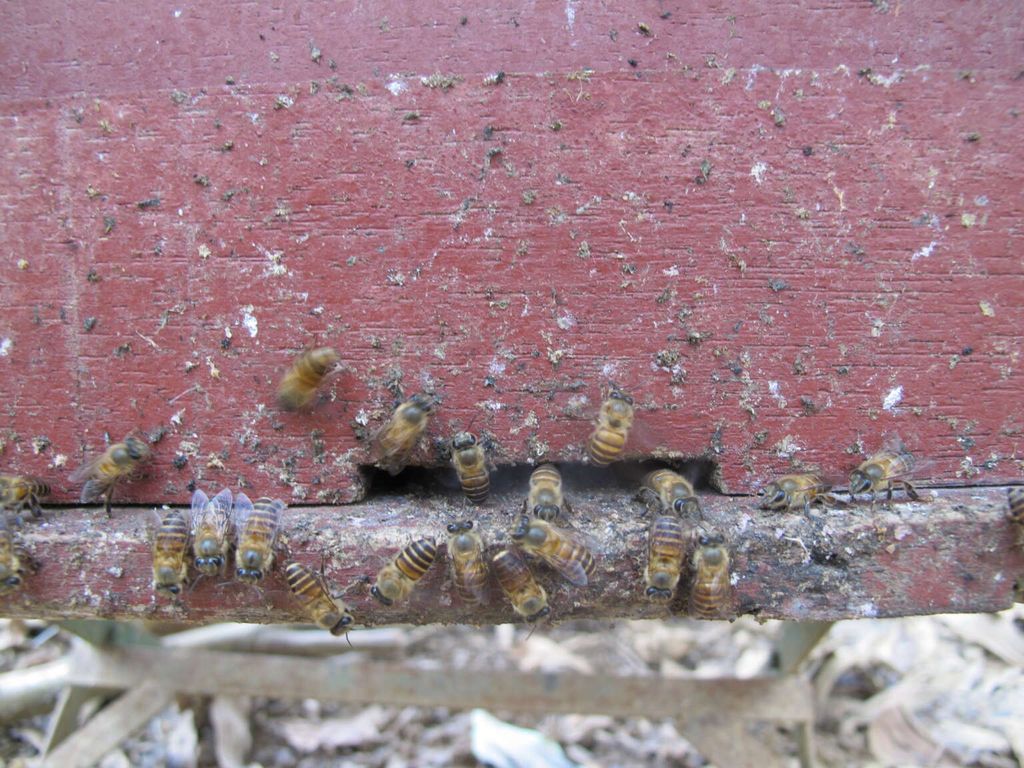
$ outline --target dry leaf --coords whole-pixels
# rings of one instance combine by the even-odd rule
[[[198,740],[193,711],[189,709],[173,715],[173,720],[167,724],[169,728],[165,740],[165,747],[166,761],[168,768],[196,768],[199,748]]]
[[[1003,614],[992,615],[984,614],[959,614],[943,616],[938,619],[960,638],[968,643],[980,645],[986,650],[1009,664],[1019,667],[1024,667],[1024,634],[1014,626],[1010,616]]]
[[[354,717],[346,718],[332,718],[316,722],[311,722],[304,719],[291,719],[279,721],[276,725],[281,735],[293,749],[305,753],[315,752],[320,749],[331,750],[341,748],[382,743],[386,738],[383,727],[390,716],[383,707],[374,705],[368,707]]]
[[[591,674],[593,670],[590,664],[583,658],[573,653],[562,644],[540,636],[535,636],[514,650],[513,654],[517,656],[519,669],[523,671],[537,671],[548,673],[571,671],[586,674]]]
[[[503,722],[481,709],[474,709],[471,714],[471,740],[473,756],[481,763],[498,768],[580,768],[567,758],[560,745],[535,730],[523,728]]]
[[[211,703],[209,714],[214,733],[215,751],[219,768],[242,768],[245,764],[245,758],[252,746],[252,737],[249,721],[250,702],[248,698],[238,697],[216,696]]]
[[[894,707],[884,711],[869,724],[868,731],[868,742],[872,755],[884,765],[929,766],[935,765],[952,766],[957,764],[948,761],[938,762],[944,750],[925,733],[911,716],[901,707]]]

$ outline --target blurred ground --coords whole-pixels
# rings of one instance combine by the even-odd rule
[[[827,766],[1020,766],[1024,754],[1024,605],[996,615],[957,615],[836,623],[806,663],[819,696],[816,741],[819,758]],[[182,699],[104,759],[103,768],[130,766],[261,766],[269,768],[476,766],[473,738],[483,735],[500,740],[507,735],[482,713],[268,699],[244,700],[222,697],[211,700]],[[732,624],[682,620],[605,623],[578,622],[540,629],[527,639],[528,631],[508,625],[482,630],[460,627],[410,627],[389,657],[417,665],[451,668],[464,675],[478,669],[573,671],[587,674],[750,677],[769,667],[781,623],[741,619]],[[562,746],[570,763],[586,766],[708,766],[671,720],[618,719],[598,716],[515,716],[494,712],[503,721],[539,731]],[[60,658],[69,645],[63,635],[42,624],[0,620],[0,673]],[[3,725],[0,731],[0,768],[31,767],[46,730],[46,715]],[[759,732],[763,746],[796,761],[795,741],[785,730],[765,725]],[[545,744],[539,741],[529,765],[543,765]],[[525,745],[522,732],[506,736]],[[352,633],[352,643],[359,650],[359,633]]]

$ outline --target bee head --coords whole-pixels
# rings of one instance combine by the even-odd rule
[[[125,449],[128,457],[132,460],[138,461],[148,455],[149,450],[145,443],[138,439],[133,437],[128,437],[124,442]]]
[[[385,606],[389,606],[393,605],[393,600],[390,598],[385,596],[379,588],[378,585],[374,585],[370,590],[372,595]]]
[[[786,493],[777,483],[771,482],[762,489],[760,493],[763,497],[759,505],[760,509],[775,509],[786,504]]]
[[[615,388],[609,395],[609,398],[621,401],[631,406],[634,405],[634,401],[632,397]]]
[[[534,516],[543,520],[548,521],[554,520],[559,514],[560,510],[557,505],[548,503],[542,503],[534,506],[533,511]]]
[[[512,539],[519,540],[527,536],[527,535],[531,529],[530,518],[525,515],[521,515],[519,526],[510,534]]]
[[[646,588],[646,596],[652,599],[659,600],[667,600],[671,598],[672,594],[672,590],[662,587],[658,587],[653,585]]]
[[[700,503],[696,497],[685,497],[687,498],[677,499],[673,502],[673,509],[679,514],[684,516],[697,515],[701,513]]]
[[[867,491],[871,488],[872,480],[868,472],[861,469],[856,469],[851,473],[849,485],[849,490],[851,494],[862,493]]]
[[[236,578],[245,583],[255,584],[263,578],[263,571],[259,568],[248,568],[241,566],[236,569]]]
[[[452,440],[452,446],[454,450],[461,451],[473,447],[478,443],[477,439],[472,433],[466,432],[457,433]]]
[[[331,635],[339,636],[347,633],[348,627],[354,623],[354,617],[346,608],[330,629]]]
[[[536,607],[541,602],[541,598],[530,598],[523,605],[524,610],[529,614],[526,619],[528,623],[533,623],[549,615],[550,613],[550,606],[544,605],[534,612],[530,613],[532,607]]]
[[[430,396],[424,393],[417,393],[410,398],[407,402],[420,410],[428,413],[432,411],[434,404],[434,399]]]
[[[6,578],[3,583],[6,587],[13,588],[17,588],[22,584],[22,580],[20,576],[15,574]]]

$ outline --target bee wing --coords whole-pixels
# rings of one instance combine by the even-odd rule
[[[79,483],[88,479],[93,475],[104,454],[103,452],[87,461],[72,472],[68,480],[73,483]]]
[[[232,511],[232,516],[237,535],[240,535],[244,529],[246,521],[254,508],[252,503],[245,493],[240,493],[235,496]]]
[[[229,513],[232,507],[232,494],[230,490],[224,487],[213,499],[212,502],[214,504],[220,509],[224,510],[225,513]]]
[[[587,585],[589,581],[587,574],[581,563],[577,561],[563,558],[556,554],[550,555],[545,555],[538,553],[542,559],[562,576],[571,583],[576,586],[582,587]]]
[[[191,514],[193,521],[198,520],[201,516],[206,507],[209,502],[207,495],[201,490],[198,489],[194,491],[191,501]]]
[[[91,478],[84,483],[80,496],[80,503],[90,503],[99,500],[111,486],[114,480],[106,479]]]

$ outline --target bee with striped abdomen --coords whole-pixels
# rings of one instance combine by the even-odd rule
[[[528,498],[524,501],[523,514],[529,513],[536,517],[549,522],[553,522],[564,514],[571,514],[571,508],[563,495],[561,474],[555,465],[550,463],[545,463],[534,469],[530,476]]]
[[[839,501],[830,495],[832,485],[815,474],[806,473],[782,476],[764,486],[759,493],[762,497],[759,508],[765,510],[791,510],[803,508],[805,513],[810,511],[810,506],[815,503],[825,505],[829,500]]]
[[[151,452],[147,444],[133,436],[128,436],[122,441],[109,446],[104,452],[75,471],[69,478],[74,483],[85,481],[80,498],[81,503],[91,503],[103,497],[105,513],[110,516],[111,501],[113,490],[119,481],[133,474],[141,464],[150,458]]]
[[[337,351],[329,347],[321,347],[305,351],[297,358],[281,380],[277,395],[278,404],[283,410],[294,411],[304,408],[312,402],[317,389],[328,372],[340,359]]]
[[[1008,519],[1017,526],[1018,536],[1018,543],[1024,548],[1024,487],[1013,487],[1008,489]]]
[[[645,572],[646,596],[654,600],[670,600],[679,582],[686,553],[687,539],[683,521],[678,515],[660,515],[653,520],[648,535],[648,557]]]
[[[643,478],[639,498],[646,502],[649,511],[663,512],[674,512],[681,515],[700,515],[700,505],[692,484],[681,475],[671,470],[663,468],[650,472]]]
[[[595,465],[604,466],[617,459],[623,451],[634,419],[633,399],[615,388],[602,403],[595,428],[588,441],[587,450],[590,459]]]
[[[15,536],[8,526],[5,516],[0,516],[0,596],[5,595],[18,589],[22,586],[26,575],[37,571],[37,565],[24,546]]]
[[[179,510],[172,509],[164,515],[155,533],[153,549],[153,588],[159,593],[165,593],[177,596],[187,580],[188,570],[187,558],[189,539],[189,526],[184,513]]]
[[[558,527],[538,518],[522,515],[518,529],[512,532],[511,537],[524,551],[541,559],[571,583],[577,586],[586,586],[596,567],[594,558],[587,546],[581,542],[574,532]]]
[[[453,437],[451,445],[452,449],[452,463],[463,491],[467,498],[474,504],[482,504],[487,498],[490,486],[489,477],[485,452],[476,437],[470,432],[460,432]]]
[[[693,575],[690,594],[689,607],[691,615],[699,619],[715,619],[730,618],[732,610],[732,591],[729,553],[720,534],[706,534],[700,536],[691,564]]]
[[[891,503],[894,485],[902,485],[911,501],[920,498],[908,479],[917,465],[916,459],[903,445],[899,438],[891,438],[885,445],[882,450],[866,459],[851,473],[849,485],[849,494],[852,500],[855,494],[870,492],[872,510],[875,505],[876,493],[883,490],[887,491],[887,502]]]
[[[7,475],[0,475],[0,511],[7,511],[18,515],[27,507],[32,513],[34,517],[42,517],[40,498],[48,496],[51,490],[48,484],[37,478],[29,476]]]
[[[378,466],[396,476],[405,466],[416,447],[428,424],[433,405],[432,399],[423,393],[415,395],[397,407],[388,421],[379,429],[374,438],[375,451],[378,457]]]
[[[512,604],[515,612],[524,617],[526,621],[532,623],[548,615],[550,611],[545,590],[537,582],[528,566],[516,549],[502,549],[491,556],[491,568],[501,589]]]
[[[292,562],[285,567],[285,574],[289,588],[307,615],[313,622],[330,631],[332,635],[338,636],[346,633],[354,620],[353,615],[343,601],[332,596],[322,573],[316,573],[300,563]]]
[[[273,565],[281,518],[285,505],[281,500],[266,498],[260,498],[253,504],[244,493],[239,493],[235,499],[233,508],[234,522],[236,533],[236,552],[235,556],[236,578],[242,582],[255,585],[263,578]]]
[[[436,544],[433,538],[423,538],[413,542],[400,551],[393,561],[384,566],[378,573],[375,584],[371,589],[371,594],[384,605],[389,606],[406,598],[433,563],[436,557]]]
[[[463,521],[448,525],[447,529],[450,535],[447,545],[448,554],[451,562],[453,583],[460,598],[466,603],[477,604],[484,600],[488,573],[484,553],[484,544],[482,538],[473,529],[473,521]]]
[[[206,576],[223,575],[226,568],[230,546],[229,532],[231,523],[232,497],[231,490],[224,488],[211,501],[201,489],[194,492],[191,503],[193,555],[194,563],[197,571]]]

